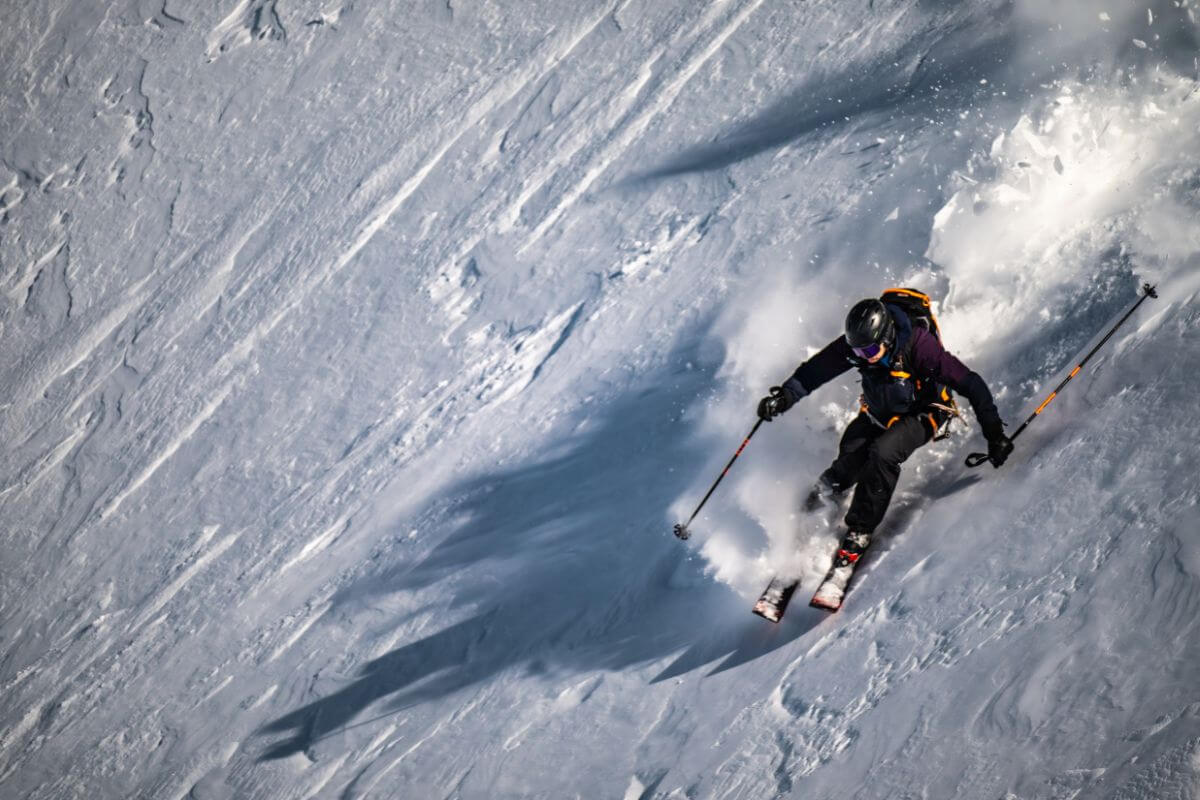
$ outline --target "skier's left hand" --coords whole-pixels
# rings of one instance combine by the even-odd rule
[[[1012,451],[1014,446],[1010,438],[1001,433],[988,441],[988,459],[992,463],[994,468],[998,468],[1004,464],[1007,458]]]

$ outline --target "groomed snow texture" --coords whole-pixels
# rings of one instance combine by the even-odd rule
[[[1196,0],[536,0],[216,0],[45,1],[6,8],[0,50],[0,798],[176,800],[890,798],[1178,800],[1200,798],[1200,30]],[[907,462],[894,502],[842,611],[830,616],[805,605],[833,552],[838,515],[801,516],[798,505],[858,407],[853,375],[825,387],[758,433],[682,542],[672,537],[754,422],[756,400],[839,332],[848,305],[893,285],[930,292],[949,348],[988,380],[1013,430],[1135,300],[1146,281],[1159,288],[1022,436],[1004,468],[965,469],[963,458],[984,445],[973,417]],[[776,627],[749,612],[774,572],[803,579],[791,612]]]

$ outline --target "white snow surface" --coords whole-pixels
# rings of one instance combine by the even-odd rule
[[[1200,424],[1200,72],[1195,0],[1137,3],[911,0],[408,2],[329,0],[124,0],[112,4],[51,1],[8,8],[0,35],[0,379],[0,798],[241,798],[1200,798]],[[843,611],[827,616],[804,603],[830,558],[838,521],[799,516],[798,501],[832,455],[859,392],[849,375],[761,429],[681,542],[672,537],[751,426],[757,398],[838,333],[848,304],[896,284],[933,294],[947,345],[987,379],[1011,428],[1023,420],[1151,281],[1160,288],[1024,434],[1004,469],[966,470],[963,457],[984,445],[975,425],[916,453]],[[793,609],[777,627],[748,613],[773,571],[803,578]]]

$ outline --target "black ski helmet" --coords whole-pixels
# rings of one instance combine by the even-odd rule
[[[874,344],[886,344],[889,348],[894,344],[895,334],[895,322],[882,301],[873,297],[859,301],[851,308],[845,321],[845,339],[851,348],[864,348]]]

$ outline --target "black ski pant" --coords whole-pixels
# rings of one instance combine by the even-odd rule
[[[915,415],[901,416],[888,429],[878,425],[864,412],[852,421],[842,435],[838,455],[823,476],[835,490],[841,492],[857,485],[845,522],[849,530],[872,534],[885,515],[900,474],[900,466],[914,451],[932,438],[933,430],[928,422]]]

